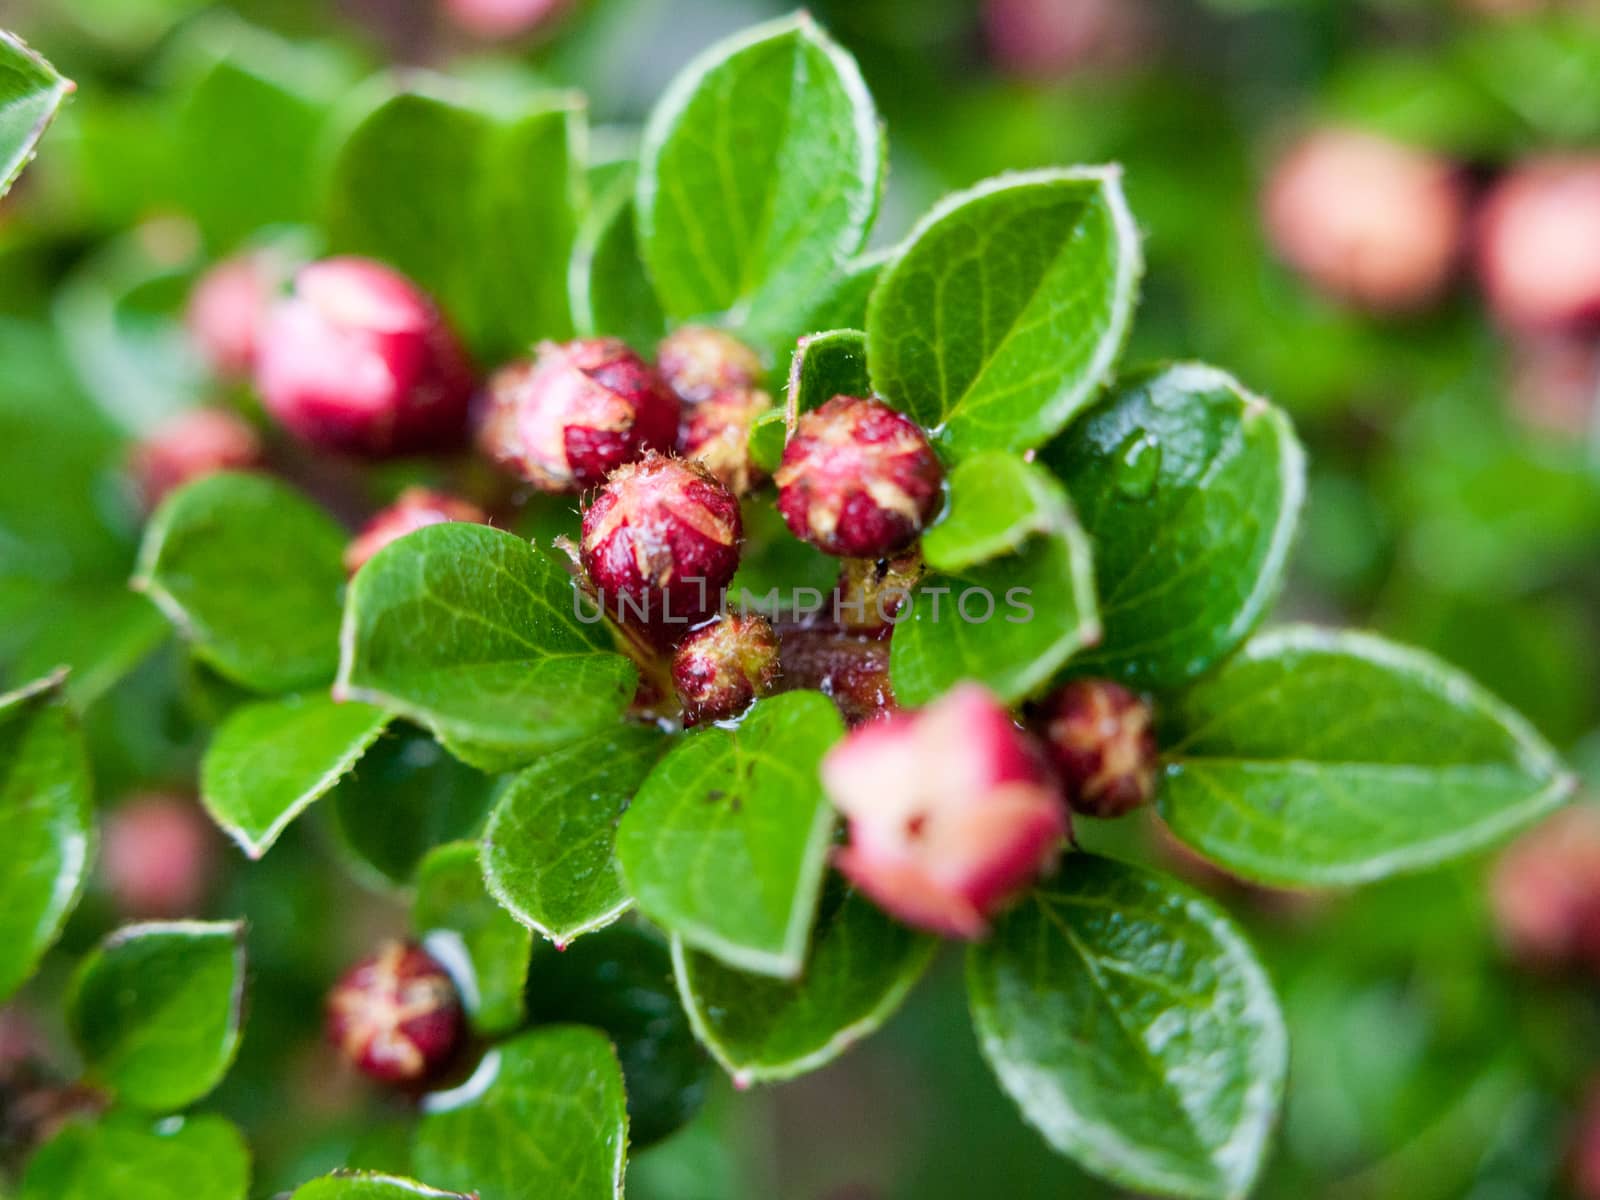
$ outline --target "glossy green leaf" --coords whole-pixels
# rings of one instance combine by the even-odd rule
[[[1135,377],[1121,386],[1115,398],[1078,423],[1046,453],[1048,463],[1065,483],[1094,545],[1104,638],[1073,665],[1087,674],[1108,675],[1141,689],[1167,689],[1204,674],[1239,646],[1264,616],[1282,581],[1305,493],[1305,461],[1287,416],[1267,402],[1246,392],[1229,376],[1210,367],[1186,363]]]
[[[413,928],[424,938],[430,952],[447,964],[461,989],[474,1031],[489,1037],[515,1029],[523,1018],[523,995],[532,949],[532,933],[514,920],[486,891],[477,842],[461,841],[436,848],[422,862],[417,873],[417,892],[413,907]]]
[[[980,449],[1022,450],[1043,444],[1094,399],[1112,371],[1131,323],[1142,262],[1138,234],[1125,204],[1118,167],[1025,172],[999,177],[945,200],[919,225],[898,257],[888,265],[870,300],[867,328],[872,379],[877,393],[931,430],[946,453],[957,458]]]
[[[711,1062],[697,1043],[673,985],[672,962],[667,946],[656,933],[617,925],[580,942],[560,954],[545,950],[536,961],[527,999],[531,1019],[538,1023],[571,1022],[596,1027],[612,1040],[623,1071],[627,1097],[631,1150],[660,1140],[689,1122],[704,1102],[712,1073]]]
[[[562,947],[580,935],[614,922],[631,904],[616,870],[615,847],[618,820],[666,748],[667,737],[649,726],[627,725],[552,751],[514,778],[498,799],[483,838],[483,873],[489,889],[517,920]]]
[[[392,728],[365,753],[354,770],[338,783],[323,810],[332,814],[337,842],[362,872],[380,885],[409,886],[422,859],[438,845],[479,835],[495,794],[495,779],[458,761],[425,732],[404,724]]]
[[[441,1191],[409,1179],[368,1172],[338,1172],[309,1182],[296,1189],[290,1200],[472,1200],[466,1193]]]
[[[94,830],[90,806],[91,780],[82,736],[63,696],[63,678],[57,674],[0,697],[0,835],[11,861],[0,879],[0,998],[7,998],[32,974],[45,950],[54,942],[81,893],[93,848]]]
[[[877,116],[856,64],[805,13],[751,29],[711,48],[684,70],[653,112],[644,134],[638,184],[639,245],[667,315],[677,321],[726,314],[748,339],[773,351],[789,346],[823,290],[863,244],[877,210],[884,166],[884,148]]]
[[[245,1200],[250,1187],[250,1153],[243,1137],[233,1125],[219,1116],[172,1117],[157,1121],[124,1112],[114,1112],[95,1121],[69,1123],[28,1162],[17,1200],[174,1200]]]
[[[752,463],[761,470],[771,474],[779,467],[786,444],[787,434],[787,418],[784,410],[774,408],[765,412],[752,423],[749,435],[748,448]]]
[[[938,941],[890,919],[858,894],[836,883],[825,892],[800,980],[787,982],[736,971],[673,940],[673,958],[679,993],[698,1037],[741,1086],[750,1082],[787,1079],[823,1067],[880,1027],[896,1010],[931,962]]]
[[[4,196],[34,154],[36,146],[74,85],[62,77],[43,59],[12,34],[0,30],[0,197]]]
[[[1242,935],[1216,906],[1168,879],[1107,860],[1073,854],[1058,873],[998,920],[991,937],[968,953],[968,988],[981,1046],[1003,1087],[1052,1146],[1121,1186],[1140,1192],[1228,1200],[1248,1194],[1264,1157],[1281,1099],[1287,1063],[1287,1037],[1270,981]]]
[[[611,1043],[598,1031],[574,1026],[550,1026],[525,1033],[490,1050],[472,1079],[457,1090],[428,1096],[412,1148],[416,1173],[444,1187],[471,1191],[484,1200],[617,1200],[622,1191],[628,1133],[623,1077]]]
[[[865,328],[870,296],[891,256],[886,252],[871,252],[858,257],[850,263],[832,280],[798,328],[801,334],[820,331]]]
[[[931,559],[943,565],[943,573],[928,577],[915,593],[909,615],[902,614],[890,647],[891,678],[898,701],[911,707],[926,704],[965,678],[982,682],[1008,702],[1024,699],[1047,685],[1077,652],[1100,637],[1090,545],[1061,486],[1041,468],[1010,455],[985,453],[956,469],[950,480],[951,501],[946,519],[929,532]]]
[[[161,504],[147,527],[134,580],[192,644],[195,655],[229,680],[266,694],[313,687],[330,681],[338,661],[339,602],[345,579],[342,557],[347,536],[330,517],[288,486],[261,476],[221,473],[200,479],[174,492]]]
[[[553,558],[511,534],[486,526],[454,522],[425,528],[386,547],[358,572],[348,592],[336,695],[367,701],[408,717],[432,729],[459,757],[484,770],[504,770],[527,762],[554,747],[615,723],[632,699],[637,675],[631,663],[614,651],[605,625],[580,621],[570,576]]]
[[[188,921],[127,925],[112,934],[80,964],[67,1001],[67,1017],[91,1078],[111,1088],[123,1103],[158,1113],[182,1108],[212,1091],[231,1065],[239,1040],[245,973],[241,925]]]
[[[328,198],[327,225],[333,249],[380,258],[405,272],[433,296],[486,362],[520,352],[539,337],[565,338],[571,331],[566,278],[585,184],[577,158],[583,140],[584,112],[580,98],[563,94],[538,97],[508,116],[494,103],[477,104],[442,81],[432,94],[409,90],[385,99],[354,127],[336,155]]]
[[[171,633],[170,625],[148,598],[124,588],[100,585],[53,596],[49,619],[27,643],[13,668],[18,678],[38,678],[59,668],[69,670],[64,689],[67,700],[76,711],[83,712],[152,654]]]
[[[210,815],[251,858],[260,858],[299,814],[334,787],[380,735],[391,717],[382,710],[360,703],[337,703],[324,694],[308,694],[245,705],[235,710],[218,730],[206,752],[201,769],[201,799]]]
[[[872,394],[867,369],[866,335],[856,330],[840,329],[808,335],[801,338],[792,356],[788,380],[786,419],[791,430],[801,414],[815,409],[838,395],[864,397]]]
[[[691,733],[652,770],[620,825],[616,850],[627,886],[642,912],[690,944],[737,968],[791,978],[802,968],[834,824],[833,812],[822,791],[818,770],[822,756],[844,731],[836,709],[821,693],[798,691],[759,701],[736,729],[706,728]]]
[[[1553,810],[1572,794],[1576,783],[1554,752],[1523,720],[1464,676],[1431,656],[1366,635],[1293,627],[1260,634],[1219,672],[1174,700],[1165,712],[1162,812],[1174,833],[1197,851],[1247,878],[1286,885],[1348,885],[1424,868],[1490,845]]]
[[[574,325],[579,336],[617,336],[644,351],[666,334],[666,321],[639,255],[634,207],[634,171],[629,167],[608,185],[606,192],[598,195],[578,230],[568,281]]]

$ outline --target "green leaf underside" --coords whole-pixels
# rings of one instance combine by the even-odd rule
[[[94,840],[88,761],[81,734],[64,701],[62,676],[56,675],[0,697],[0,835],[12,860],[0,879],[0,998],[8,997],[32,974],[45,950],[56,940],[84,885]]]
[[[514,778],[497,802],[484,834],[482,857],[484,877],[490,890],[517,920],[559,945],[615,921],[632,904],[617,873],[614,853],[619,819],[667,747],[667,737],[652,727],[629,725],[552,751]]]
[[[1292,627],[1261,634],[1219,672],[1174,700],[1167,712],[1161,811],[1175,835],[1205,856],[1249,879],[1287,885],[1350,885],[1427,867],[1488,846],[1562,804],[1576,787],[1554,752],[1523,720],[1464,676],[1431,656],[1366,635]]]
[[[679,993],[697,1036],[729,1074],[741,1083],[787,1079],[825,1066],[882,1025],[896,1010],[932,960],[938,941],[891,920],[866,900],[835,882],[826,890],[804,969],[798,981],[788,982],[733,970],[707,955],[688,949],[680,937],[673,940],[673,960]]]
[[[301,1185],[292,1195],[291,1200],[472,1200],[466,1193],[441,1191],[409,1179],[367,1172],[338,1172]]]
[[[244,705],[232,712],[218,730],[204,756],[201,771],[201,798],[209,814],[251,858],[260,858],[299,814],[330,790],[357,763],[392,718],[383,710],[355,702],[337,703],[324,694],[310,694]]]
[[[1279,590],[1306,490],[1304,456],[1286,416],[1214,368],[1186,363],[1136,377],[1121,387],[1116,397],[1078,423],[1046,453],[1049,464],[1064,481],[1094,545],[1105,633],[1102,642],[1073,665],[1086,674],[1108,675],[1141,689],[1169,689],[1198,677],[1231,653],[1257,625]]]
[[[457,842],[436,848],[423,861],[417,873],[417,892],[413,907],[413,925],[433,954],[448,965],[461,984],[465,1005],[475,1032],[489,1037],[515,1029],[524,1019],[523,995],[532,949],[532,933],[516,922],[486,891],[476,842]]]
[[[804,14],[755,28],[713,47],[685,69],[654,111],[643,136],[637,200],[640,249],[668,317],[681,321],[724,314],[749,340],[775,351],[793,343],[818,296],[863,244],[877,210],[883,172],[884,142],[871,99],[853,62]]]
[[[11,34],[0,30],[0,198],[5,194],[35,153],[35,148],[73,86],[71,82],[62,78],[48,63]]]
[[[348,537],[333,520],[298,493],[273,479],[221,472],[190,483],[167,498],[147,525],[134,584],[156,603],[193,646],[194,653],[223,676],[251,690],[274,694],[328,683],[338,662],[339,600],[346,579],[341,558]]]
[[[818,772],[822,756],[844,731],[833,703],[820,693],[798,691],[760,701],[736,729],[708,728],[691,733],[655,767],[622,820],[617,837],[618,858],[628,889],[643,912],[691,945],[739,969],[789,978],[802,968],[834,823],[833,812],[823,793]]]
[[[1047,685],[1077,652],[1100,637],[1090,545],[1061,486],[1040,468],[1009,455],[985,454],[969,469],[958,468],[952,477],[950,515],[930,532],[935,554],[952,569],[926,580],[914,595],[909,615],[901,617],[890,647],[891,680],[898,700],[907,706],[925,705],[965,678],[982,682],[1009,703],[1026,698]]]
[[[439,1186],[475,1193],[483,1200],[616,1200],[621,1196],[627,1138],[627,1120],[622,1074],[610,1042],[596,1030],[572,1026],[551,1026],[525,1033],[490,1050],[473,1079],[456,1091],[429,1096],[413,1142],[416,1173]]]
[[[424,528],[384,548],[357,574],[348,591],[337,694],[373,703],[426,725],[461,758],[486,771],[504,770],[528,762],[550,749],[617,722],[633,696],[637,674],[627,659],[613,652],[605,626],[581,624],[574,611],[572,579],[551,557],[510,534],[485,526],[454,522]]]
[[[109,1086],[122,1102],[152,1112],[180,1109],[209,1093],[226,1073],[238,1045],[244,982],[242,930],[238,924],[188,921],[125,925],[81,962],[67,1002],[68,1020],[91,1077]]]
[[[71,1123],[32,1157],[22,1181],[18,1200],[184,1200],[246,1200],[250,1182],[250,1154],[242,1136],[232,1124],[218,1116],[171,1117],[156,1122],[125,1112],[114,1112],[96,1121]]]
[[[1059,872],[998,921],[991,938],[968,952],[968,986],[980,1044],[1003,1087],[1052,1146],[1117,1184],[1134,1190],[1223,1200],[1247,1194],[1261,1164],[1281,1098],[1287,1059],[1286,1031],[1269,980],[1240,933],[1214,905],[1165,878],[1110,861],[1074,853]]]
[[[1104,167],[1018,173],[999,177],[948,199],[919,225],[898,257],[887,266],[870,300],[867,327],[872,378],[876,392],[933,432],[948,455],[957,459],[980,449],[1021,450],[1042,445],[1091,402],[1111,372],[1130,326],[1142,264],[1138,235],[1123,198],[1119,169]]]
[[[791,426],[801,414],[811,411],[838,395],[861,397],[872,395],[867,369],[866,335],[856,330],[840,329],[805,336],[800,341],[792,356],[788,381],[786,419]]]
[[[466,98],[405,91],[382,102],[350,133],[333,166],[327,209],[329,237],[335,250],[377,257],[397,267],[428,291],[486,362],[518,353],[538,338],[563,338],[572,331],[566,284],[584,178],[577,157],[583,142],[584,115],[581,99],[566,95],[544,98],[512,117],[469,105]]]
[[[629,168],[597,199],[577,232],[568,282],[575,328],[581,336],[619,336],[635,347],[648,348],[666,333],[666,321],[639,255],[633,199],[635,173]]]

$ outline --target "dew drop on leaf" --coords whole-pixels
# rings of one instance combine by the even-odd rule
[[[1148,498],[1154,489],[1161,464],[1161,446],[1153,435],[1143,430],[1136,430],[1126,436],[1118,447],[1117,456],[1123,470],[1119,475],[1116,486],[1121,495],[1131,500],[1143,500]]]

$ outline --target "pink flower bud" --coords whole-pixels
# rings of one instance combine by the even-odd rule
[[[1147,53],[1151,41],[1150,16],[1142,0],[984,0],[984,26],[993,59],[999,68],[1011,74],[1043,79],[1058,78],[1086,68],[1116,68],[1135,63]]]
[[[263,334],[255,379],[267,410],[295,436],[315,448],[371,457],[450,451],[462,444],[473,387],[472,368],[464,350],[431,301],[402,275],[374,261],[348,257],[323,260],[302,269],[296,277],[294,296],[275,307]]]
[[[154,794],[134,798],[104,814],[98,866],[101,878],[117,912],[125,918],[173,918],[197,915],[215,880],[218,867],[217,839],[209,819],[194,801],[173,796]]]
[[[1507,327],[1524,330],[1592,330],[1600,325],[1600,157],[1548,157],[1519,166],[1496,185],[1484,203],[1477,233],[1477,263],[1480,280],[1496,317]]]
[[[393,504],[374,515],[347,548],[344,557],[345,568],[352,576],[380,550],[395,540],[424,527],[449,522],[484,523],[489,520],[483,511],[468,501],[420,487],[412,487],[404,490]]]
[[[1573,806],[1551,817],[1517,841],[1500,857],[1490,882],[1491,907],[1501,939],[1514,956],[1532,966],[1549,969],[1577,966],[1600,971],[1600,809],[1586,804]]]
[[[537,360],[515,363],[497,372],[488,387],[488,405],[478,433],[479,445],[492,460],[543,490],[553,492],[577,491],[600,484],[611,472],[653,450],[671,450],[677,435],[681,405],[656,372],[618,339],[586,339],[563,344],[542,343]]]
[[[1333,297],[1382,314],[1415,311],[1436,300],[1451,279],[1465,235],[1467,196],[1461,173],[1448,160],[1367,132],[1328,127],[1301,139],[1275,166],[1263,196],[1266,232],[1278,256],[1316,287]]]
[[[227,410],[205,408],[186,411],[165,422],[156,432],[135,447],[130,457],[130,469],[144,505],[154,508],[167,494],[186,483],[218,471],[246,469],[260,464],[262,447],[254,428],[241,417]]]
[[[583,515],[580,562],[608,611],[653,633],[659,639],[675,641],[718,609],[722,592],[735,573],[739,561],[742,521],[737,499],[700,464],[653,454],[614,472]]]
[[[1040,706],[1035,726],[1041,737],[1047,757],[1059,775],[1072,810],[1087,816],[1114,819],[1150,802],[1156,790],[1158,760],[1150,707],[1134,693],[1110,681],[1087,679],[1067,683]]]
[[[836,855],[839,869],[886,910],[910,924],[958,937],[981,938],[990,919],[1053,864],[1070,829],[1068,811],[1027,735],[1014,724],[1007,709],[980,685],[963,683],[930,707],[860,726],[830,752],[822,764],[824,787],[849,824],[850,843]]]
[[[730,719],[745,711],[757,698],[771,693],[780,673],[779,640],[770,622],[763,616],[725,613],[708,625],[692,633],[678,648],[671,663],[673,679],[688,725]]]
[[[687,408],[680,433],[679,447],[682,454],[703,464],[737,496],[745,495],[766,477],[752,461],[749,452],[749,432],[757,419],[771,408],[772,402],[766,393],[758,390],[741,388],[721,391]]]
[[[185,322],[200,353],[217,375],[231,379],[247,379],[255,367],[259,342],[270,311],[288,274],[283,264],[267,251],[240,254],[217,263],[200,277],[190,295]]]
[[[662,377],[687,405],[701,403],[722,392],[757,388],[762,378],[762,364],[754,351],[726,332],[706,326],[686,326],[669,335],[657,347],[657,365]]]
[[[571,0],[444,0],[445,9],[456,25],[469,34],[487,40],[511,39],[522,36],[557,18],[570,6]]]
[[[923,431],[908,418],[876,400],[839,396],[801,417],[787,444],[776,480],[779,487],[778,507],[792,533],[827,553],[850,558],[879,558],[901,550],[915,540],[940,506],[943,471]]]
[[[438,961],[416,945],[396,941],[385,944],[375,956],[358,962],[335,984],[327,1000],[327,1036],[348,1062],[371,1078],[390,1085],[418,1085],[436,1078],[451,1062],[463,1040],[465,1030],[461,999],[453,980]]]

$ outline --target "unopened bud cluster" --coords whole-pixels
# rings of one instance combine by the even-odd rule
[[[355,964],[331,989],[326,1003],[326,1028],[328,1039],[351,1065],[374,1080],[394,1086],[417,1087],[436,1079],[450,1066],[465,1037],[465,1023],[460,994],[445,967],[418,945],[396,941],[384,944],[376,954]]]

